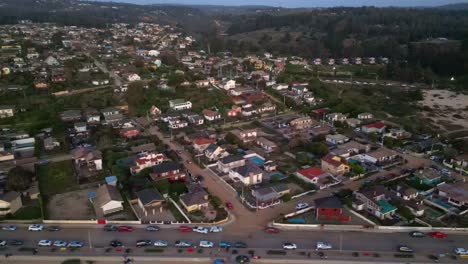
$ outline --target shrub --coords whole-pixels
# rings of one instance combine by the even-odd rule
[[[197,252],[200,254],[204,253],[203,252],[203,249],[200,248],[200,250],[199,248]]]
[[[182,253],[183,251],[183,249],[178,249],[177,251],[178,253]]]
[[[266,253],[269,255],[283,255],[283,256],[287,254],[287,252],[282,250],[268,250]]]
[[[233,254],[238,254],[238,250],[235,249],[230,252]]]
[[[81,260],[79,259],[70,259],[63,261],[62,264],[81,264]]]
[[[357,252],[353,252],[352,255],[354,257],[359,257],[359,253]]]
[[[255,255],[255,251],[254,250],[250,250],[249,249],[248,254],[253,255]]]
[[[373,253],[373,257],[377,258],[381,256],[380,255],[379,253]]]
[[[414,255],[412,254],[394,254],[394,257],[397,258],[414,258]]]

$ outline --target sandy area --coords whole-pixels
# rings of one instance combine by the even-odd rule
[[[423,113],[425,118],[431,121],[435,128],[441,129],[447,132],[451,132],[464,130],[468,130],[468,95],[460,94],[446,90],[426,90],[424,93],[424,99],[420,104],[425,107]]]
[[[90,205],[89,207],[89,201],[87,197],[87,194],[92,191],[95,191],[95,189],[86,189],[84,190],[80,190],[54,195],[48,204],[49,219],[58,220],[88,220],[96,218],[94,211]]]

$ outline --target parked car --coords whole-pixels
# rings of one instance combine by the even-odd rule
[[[279,233],[280,231],[279,229],[272,227],[267,227],[263,230],[265,230],[265,232],[270,233]]]
[[[309,204],[307,203],[298,203],[295,208],[297,209],[295,210],[300,210],[305,209],[309,207]]]
[[[6,226],[2,226],[2,230],[7,231],[14,231],[18,228],[17,227],[13,225],[10,225]]]
[[[226,204],[225,204],[227,209],[231,210],[235,208],[234,207],[232,203],[230,202],[226,202]]]
[[[416,237],[420,238],[421,237],[425,237],[426,235],[426,234],[420,231],[413,231],[408,234],[412,237]]]
[[[191,228],[187,226],[180,226],[179,229],[180,232],[192,232],[192,228]]]
[[[118,227],[114,225],[105,225],[103,228],[104,231],[117,231]]]
[[[414,252],[413,251],[413,249],[407,246],[401,245],[403,246],[399,246],[398,249],[399,252],[410,253]]]
[[[436,231],[437,232],[432,232],[428,233],[429,236],[433,238],[442,239],[447,237],[448,236],[444,233]]]
[[[316,250],[323,249],[321,250],[328,249],[332,249],[332,245],[330,243],[324,242],[317,242],[316,246]]]
[[[213,248],[214,244],[213,242],[205,240],[201,240],[203,241],[200,241],[199,246],[202,248]]]
[[[212,226],[209,231],[210,232],[215,233],[222,232],[223,230],[221,226]]]
[[[207,234],[208,234],[209,231],[208,228],[200,226],[197,226],[193,228],[193,231],[198,233]]]
[[[136,247],[144,247],[148,246],[152,244],[151,241],[152,240],[138,240],[136,243]]]
[[[41,240],[38,242],[38,246],[42,246],[40,247],[46,246],[50,246],[52,245],[52,241],[48,240]]]
[[[464,256],[468,255],[468,250],[467,250],[464,248],[458,247],[454,249],[454,253],[458,255],[462,255]]]
[[[157,226],[154,225],[150,225],[146,227],[146,231],[153,232],[158,231],[161,229]]]
[[[22,246],[24,244],[22,240],[13,240],[8,244],[15,246]]]
[[[191,243],[187,241],[179,240],[175,242],[175,247],[191,247]]]
[[[62,229],[58,226],[51,226],[47,228],[48,231],[53,232],[59,231]]]
[[[133,228],[129,226],[119,226],[117,229],[118,232],[132,232],[133,230]]]
[[[42,231],[44,228],[44,226],[36,224],[32,224],[34,225],[29,225],[28,230],[29,231]]]
[[[286,242],[288,243],[284,243],[283,245],[283,249],[288,250],[293,250],[297,249],[297,245],[294,243]]]
[[[157,240],[154,242],[154,246],[157,247],[166,247],[168,246],[168,242],[164,240]]]
[[[227,248],[231,247],[231,244],[229,242],[225,241],[220,241],[219,243],[219,247],[222,248]]]
[[[70,241],[67,246],[67,247],[74,248],[80,248],[84,246],[84,243],[79,241]]]
[[[121,247],[123,245],[121,241],[117,240],[113,240],[110,242],[110,246],[115,248],[116,247]]]
[[[0,247],[3,247],[7,246],[7,241],[5,240],[0,240]]]
[[[57,241],[54,241],[53,245],[56,247],[66,247],[68,243],[64,241],[59,240],[55,240]]]
[[[248,247],[246,243],[242,242],[236,242],[234,245],[235,248],[246,248]]]
[[[244,255],[238,255],[235,259],[236,263],[243,264],[245,263],[249,263],[250,262],[250,258],[248,256]]]

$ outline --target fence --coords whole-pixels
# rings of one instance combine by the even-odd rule
[[[173,199],[169,197],[169,201],[175,206],[188,222],[189,223],[191,223],[191,220],[190,219],[183,211]]]

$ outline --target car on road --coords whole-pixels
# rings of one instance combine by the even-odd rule
[[[29,225],[28,230],[29,231],[42,231],[44,228],[44,226],[36,224],[32,224],[34,225]]]
[[[138,240],[136,243],[136,247],[144,247],[148,246],[152,244],[151,240]]]
[[[208,234],[209,231],[208,228],[200,226],[197,226],[193,228],[193,231],[198,233],[207,234]]]
[[[68,243],[64,241],[59,240],[55,240],[57,241],[54,241],[53,245],[56,247],[66,247]]]
[[[151,225],[147,226],[145,230],[151,232],[159,231],[160,229],[160,227],[154,225]]]
[[[18,228],[17,227],[13,225],[10,225],[6,226],[2,226],[2,230],[5,231],[14,231]]]
[[[38,242],[38,246],[44,247],[45,246],[50,246],[52,245],[52,241],[48,240],[41,240]]]
[[[231,247],[231,244],[229,242],[225,241],[220,241],[219,243],[219,247],[222,248],[227,248]]]
[[[225,204],[227,209],[232,210],[234,209],[234,207],[232,203],[230,202],[226,202],[226,204]]]
[[[293,250],[297,249],[297,245],[294,243],[286,242],[288,243],[284,243],[283,245],[283,249],[288,250]]]
[[[250,262],[250,258],[248,256],[244,255],[238,255],[235,259],[236,263],[242,264],[246,264]]]
[[[168,246],[168,242],[164,240],[156,240],[154,243],[154,247],[166,247]]]
[[[116,247],[121,247],[123,245],[121,241],[117,240],[112,240],[109,245],[110,245],[110,246],[115,248]]]
[[[104,231],[117,231],[118,227],[114,225],[105,225],[103,228]]]
[[[205,240],[201,240],[203,241],[200,241],[199,246],[202,248],[213,248],[214,244],[213,242]]]
[[[180,232],[192,232],[192,228],[191,228],[187,226],[180,226],[179,229]]]
[[[118,232],[133,232],[133,228],[129,226],[119,226],[117,229]]]
[[[0,240],[0,247],[3,247],[7,246],[7,241],[5,240]]]
[[[413,231],[408,234],[412,237],[416,237],[419,238],[427,236],[426,235],[426,234],[420,231]]]
[[[70,241],[67,246],[67,247],[72,248],[80,248],[84,246],[84,243],[79,241]]]
[[[320,250],[319,249],[323,250],[328,249],[332,249],[332,245],[330,243],[324,242],[320,242],[320,241],[316,243],[316,250]]]
[[[264,230],[265,232],[270,233],[279,233],[280,231],[280,230],[274,227],[266,227]]]
[[[298,203],[295,208],[296,210],[300,210],[305,209],[309,207],[309,204],[307,203]]]
[[[220,226],[212,226],[209,231],[209,232],[214,233],[218,233],[223,231],[222,227]]]
[[[246,248],[248,247],[246,243],[242,242],[236,242],[234,245],[235,248]]]
[[[398,247],[398,251],[401,252],[408,253],[412,253],[413,251],[413,249],[405,245],[401,245],[399,246]]]
[[[428,233],[429,236],[433,238],[442,239],[447,237],[448,236],[444,233],[436,231],[437,232],[432,232]]]
[[[61,230],[62,229],[58,226],[51,226],[46,229],[51,232],[56,232]]]
[[[191,247],[191,243],[187,241],[181,240],[179,240],[175,242],[175,247],[183,247],[181,248]]]
[[[15,246],[22,246],[24,244],[22,240],[13,240],[8,244]]]
[[[464,256],[468,255],[468,250],[467,250],[464,248],[458,247],[454,249],[454,253],[458,255],[462,255]]]

